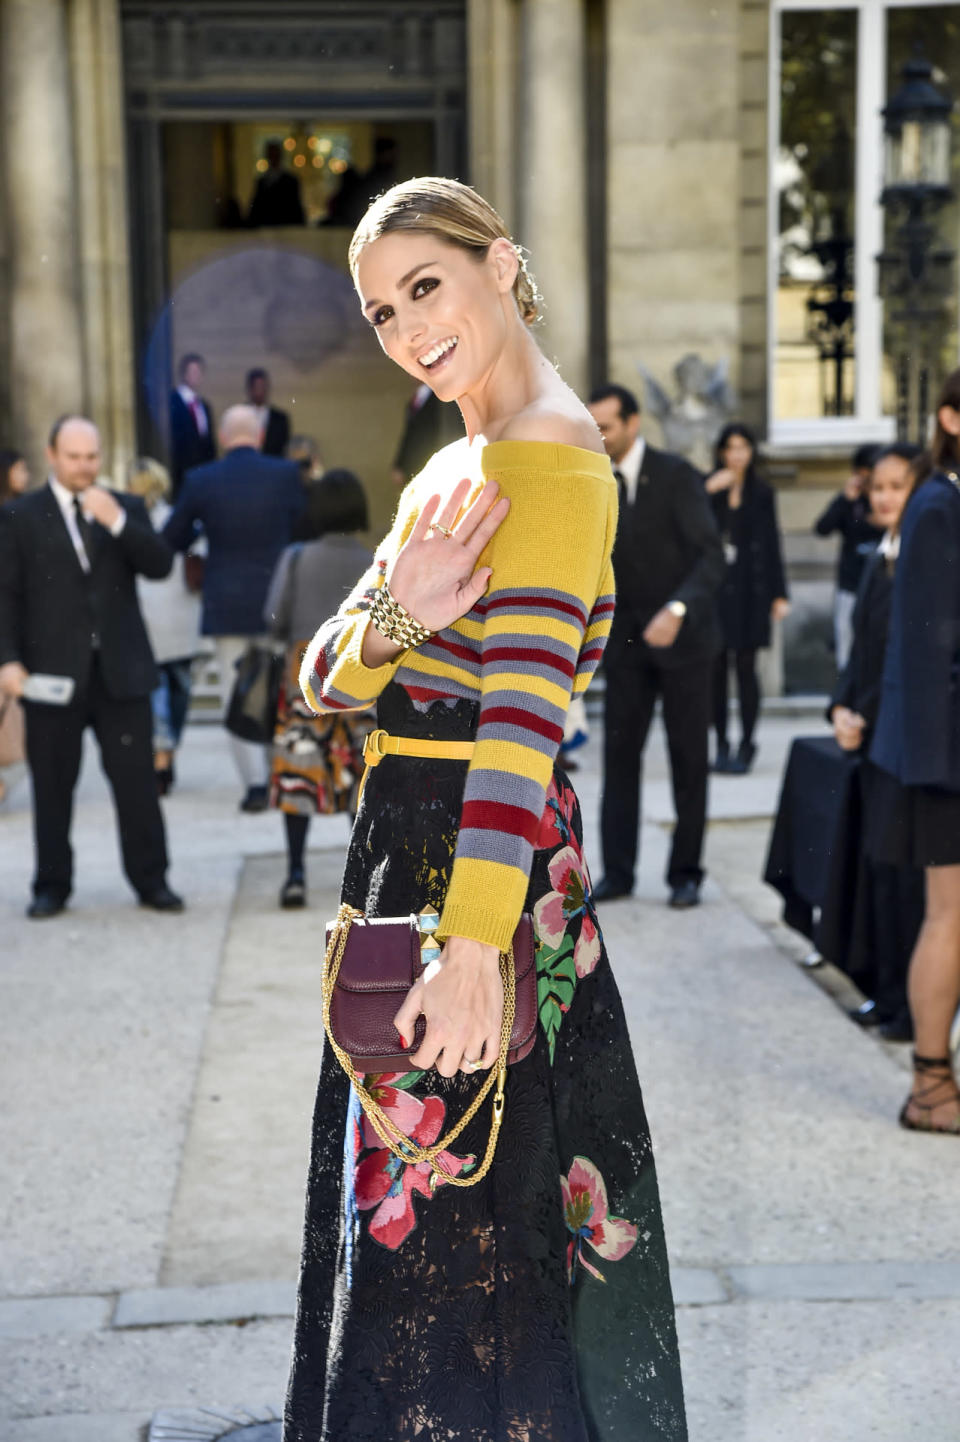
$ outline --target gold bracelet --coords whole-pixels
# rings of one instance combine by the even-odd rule
[[[435,634],[417,621],[392,595],[385,580],[371,605],[370,619],[378,632],[384,639],[405,649],[418,646]]]

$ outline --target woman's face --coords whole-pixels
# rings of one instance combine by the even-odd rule
[[[888,456],[879,461],[873,469],[869,485],[869,496],[873,513],[877,521],[885,530],[894,529],[898,526],[905,506],[913,487],[911,464],[899,456]]]
[[[517,268],[517,258],[510,241],[495,241],[482,261],[463,248],[424,232],[392,232],[364,247],[358,258],[355,281],[365,316],[374,327],[384,353],[420,382],[426,382],[441,400],[453,400],[469,392],[493,366],[504,344],[510,306],[515,307],[511,291]]]
[[[734,434],[728,440],[722,452],[722,459],[725,466],[739,475],[744,473],[749,465],[753,455],[753,450],[750,444],[742,435]]]
[[[25,460],[21,458],[13,463],[8,472],[8,484],[10,491],[14,494],[21,494],[26,491],[30,480],[30,472]]]

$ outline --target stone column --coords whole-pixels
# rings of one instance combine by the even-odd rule
[[[518,100],[519,32],[520,7],[516,0],[468,0],[468,41],[470,182],[496,208],[512,232],[517,226],[517,158],[524,148],[520,132],[523,116]]]
[[[517,238],[530,250],[530,263],[544,298],[544,318],[540,338],[547,357],[557,364],[566,383],[583,396],[587,382],[589,335],[588,270],[586,195],[585,21],[582,0],[524,0],[523,66],[519,84],[525,100],[525,123],[516,137],[521,224]]]
[[[87,387],[87,405],[102,431],[105,469],[121,487],[125,484],[127,467],[135,448],[134,373],[125,146],[125,130],[119,0],[70,0],[70,43],[79,218],[77,241],[83,320],[83,349]]]
[[[75,252],[76,204],[65,0],[2,0],[0,7],[0,93],[2,97],[2,141],[8,203],[10,314],[10,403],[13,443],[25,450],[35,474],[43,475],[43,444],[49,426],[60,412],[84,408],[82,337]]]

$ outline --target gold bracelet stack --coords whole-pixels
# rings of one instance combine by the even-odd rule
[[[405,649],[423,644],[434,633],[416,620],[392,595],[385,580],[375,597],[370,612],[370,619],[375,628],[384,639]]]

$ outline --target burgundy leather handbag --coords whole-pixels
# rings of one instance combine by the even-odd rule
[[[386,1147],[405,1165],[429,1164],[431,1190],[441,1183],[461,1187],[472,1187],[486,1175],[492,1163],[504,1114],[507,1065],[527,1057],[534,1045],[537,1021],[537,988],[532,917],[523,914],[509,952],[500,955],[504,997],[499,1053],[459,1121],[432,1145],[422,1146],[404,1133],[366,1085],[367,1074],[413,1070],[412,1055],[420,1046],[425,1030],[424,1017],[418,1017],[411,1045],[400,1049],[393,1019],[425,964],[439,957],[441,949],[434,935],[439,919],[435,910],[400,918],[366,918],[363,913],[343,903],[335,921],[328,925],[323,974],[324,1027],[334,1055],[350,1080],[366,1118]],[[478,1166],[474,1156],[456,1171],[447,1150],[470,1122],[495,1086],[491,1123],[485,1154]]]
[[[413,1039],[407,1049],[400,1048],[393,1020],[404,998],[423,970],[424,960],[433,959],[430,950],[424,959],[424,935],[417,914],[399,918],[369,918],[353,915],[330,1000],[330,1031],[358,1073],[402,1072],[414,1069],[410,1058],[422,1044],[426,1023],[422,1015],[417,1021]],[[531,915],[524,913],[515,933],[512,947],[516,1001],[507,1059],[509,1065],[524,1059],[533,1048],[537,1018],[536,971],[534,957],[534,934]],[[339,918],[326,927],[328,946],[340,923]],[[432,947],[439,955],[439,944]]]

